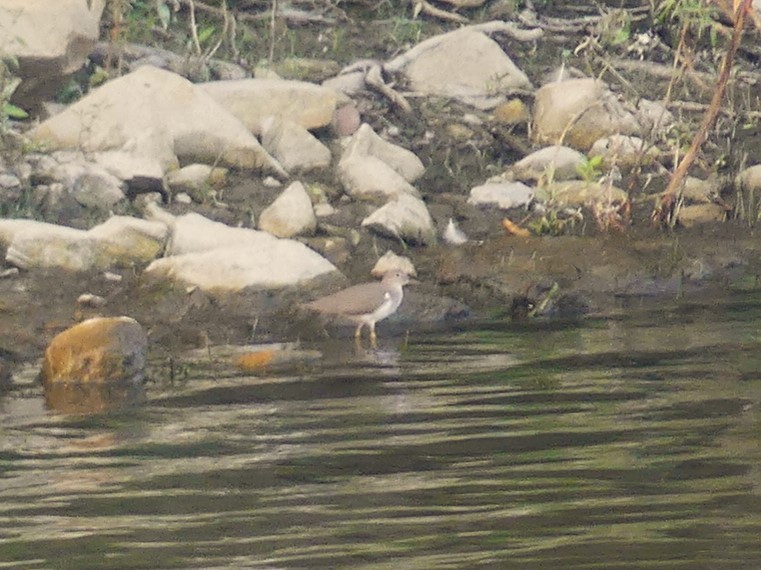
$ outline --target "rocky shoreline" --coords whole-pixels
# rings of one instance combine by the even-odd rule
[[[429,37],[389,60],[359,60],[320,82],[286,79],[269,72],[255,76],[233,64],[218,67],[215,80],[191,81],[173,58],[133,47],[126,74],[112,79],[63,109],[40,111],[38,124],[4,122],[0,186],[0,247],[4,260],[0,281],[3,360],[17,363],[38,359],[56,332],[95,315],[132,317],[146,329],[151,349],[170,356],[197,347],[319,339],[325,330],[292,310],[296,303],[346,284],[364,280],[387,250],[407,258],[423,284],[409,291],[399,312],[382,325],[390,331],[424,330],[467,318],[520,318],[528,315],[515,307],[542,306],[530,316],[572,318],[614,310],[625,297],[673,299],[757,288],[759,249],[755,235],[761,167],[749,156],[734,170],[705,167],[684,185],[668,231],[651,225],[650,215],[667,183],[680,142],[674,136],[689,123],[674,114],[679,106],[663,97],[666,85],[649,70],[639,79],[653,87],[635,95],[551,57],[545,65],[525,72],[516,61],[551,40],[540,19],[534,27],[498,20],[455,28]],[[100,61],[112,46],[95,45],[105,3],[94,1],[81,30],[61,29],[62,38],[78,34],[90,49],[75,54],[63,39],[59,47],[68,59]],[[42,54],[12,53],[9,43],[0,47],[19,61],[21,78]],[[35,18],[50,18],[30,8],[14,25],[20,35]],[[25,89],[17,105],[37,109],[33,90]],[[736,90],[750,89],[753,77],[737,78]],[[33,36],[17,43],[34,47]],[[68,75],[70,67],[46,73]],[[631,45],[644,41],[632,33]]]

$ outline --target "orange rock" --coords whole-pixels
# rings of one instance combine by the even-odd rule
[[[140,382],[144,377],[147,352],[147,336],[140,324],[130,317],[96,317],[75,325],[57,335],[48,346],[45,352],[42,374],[42,379],[45,384],[60,383],[99,383]]]
[[[249,372],[261,370],[271,363],[278,351],[269,349],[271,350],[264,350],[244,353],[236,356],[233,362],[237,368],[245,372]]]
[[[518,237],[530,237],[530,232],[526,229],[519,226],[507,218],[503,218],[502,223],[503,228],[511,235],[514,235]]]

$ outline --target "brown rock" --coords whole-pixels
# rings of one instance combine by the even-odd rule
[[[42,374],[42,379],[44,384],[65,383],[116,383],[120,382],[137,383],[144,378],[147,349],[147,337],[145,331],[137,321],[128,317],[110,317],[108,318],[93,318],[78,324],[58,334],[48,346],[45,352]]]

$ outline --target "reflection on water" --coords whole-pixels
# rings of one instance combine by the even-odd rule
[[[761,567],[761,433],[759,423],[761,344],[758,331],[761,297],[746,297],[727,304],[632,312],[573,325],[484,323],[444,334],[411,336],[408,343],[384,339],[379,350],[356,353],[351,341],[318,346],[326,355],[319,365],[298,374],[246,377],[224,370],[172,384],[159,380],[148,387],[147,401],[135,408],[88,417],[58,415],[45,406],[42,393],[30,384],[0,401],[0,565],[22,568],[605,568],[755,569]]]

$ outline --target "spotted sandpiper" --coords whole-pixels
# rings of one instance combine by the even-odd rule
[[[377,322],[386,318],[396,312],[403,300],[403,286],[413,281],[406,272],[396,270],[385,273],[381,281],[364,283],[352,286],[303,305],[305,309],[314,311],[326,315],[331,315],[344,318],[356,324],[355,339],[359,342],[361,338],[361,330],[366,324],[369,329],[371,343],[375,346],[377,339],[375,328]]]

